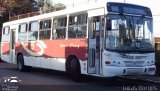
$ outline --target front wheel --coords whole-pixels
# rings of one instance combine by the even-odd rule
[[[81,80],[81,76],[80,65],[79,61],[77,59],[73,59],[72,58],[71,63],[70,67],[71,65],[70,69],[71,79],[72,77],[73,81],[79,82]]]
[[[24,64],[24,60],[22,55],[19,55],[17,60],[18,64],[17,62],[18,70],[23,72],[26,71],[26,66]]]

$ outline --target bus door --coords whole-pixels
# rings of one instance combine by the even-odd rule
[[[87,62],[88,66],[88,73],[91,74],[100,74],[101,54],[101,45],[100,47],[101,43],[101,39],[100,37],[102,33],[101,33],[102,31],[101,26],[102,28],[101,24],[102,25],[101,21],[101,17],[100,16],[97,16],[89,18],[88,23],[88,32],[89,30],[88,36],[89,34],[88,39],[89,39],[88,42],[88,62],[87,60],[88,64]]]
[[[16,37],[15,36],[16,28],[12,28],[10,34],[10,61],[11,63],[15,63],[15,41]]]

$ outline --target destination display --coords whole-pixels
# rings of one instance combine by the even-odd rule
[[[130,14],[139,15],[143,15],[152,17],[151,10],[149,8],[137,5],[126,4],[122,3],[114,3],[111,2],[107,3],[107,8],[108,12],[118,13],[123,14]]]

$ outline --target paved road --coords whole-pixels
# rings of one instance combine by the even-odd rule
[[[120,91],[121,89],[122,88],[118,87],[111,86],[100,81],[101,80],[96,81],[97,77],[96,79],[90,78],[92,79],[88,79],[88,78],[83,81],[79,83],[74,82],[66,76],[66,74],[62,72],[53,71],[49,70],[41,69],[33,69],[32,71],[28,72],[21,72],[16,69],[16,65],[14,65],[6,63],[0,63],[0,77],[1,79],[0,84],[4,87],[0,87],[3,88],[4,88],[6,83],[5,82],[4,83],[5,79],[10,79],[6,77],[17,77],[20,82],[15,84],[14,82],[15,88],[18,86],[18,90],[16,91],[29,91],[34,90],[34,91],[38,90],[45,91],[80,91],[108,91],[106,90],[113,91]],[[9,85],[12,85],[10,82]],[[3,90],[5,89],[1,89]]]
[[[135,91],[131,89],[138,89],[137,91],[139,90],[139,88],[141,85],[125,82],[120,82],[107,79],[103,79],[94,77],[82,77],[84,78],[82,82],[78,83],[74,82],[66,76],[66,74],[62,72],[53,71],[49,70],[41,69],[33,69],[29,72],[21,72],[16,69],[16,65],[14,65],[6,63],[0,63],[0,91]],[[17,78],[19,82],[17,83],[14,82],[10,83],[6,81],[12,77],[13,80],[13,78],[17,77],[16,80]],[[156,88],[158,87],[150,86],[151,87],[155,88],[155,90],[148,90],[148,87],[147,90],[142,90],[145,91],[156,91]]]

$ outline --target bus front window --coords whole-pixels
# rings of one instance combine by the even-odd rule
[[[115,51],[119,51],[136,52],[134,51],[138,52],[143,51],[143,52],[147,51],[151,51],[150,52],[154,50],[153,43],[153,37],[152,32],[153,34],[152,27],[152,20],[151,18],[147,18],[140,16],[133,16],[115,15],[108,15],[107,17],[107,21],[106,38],[105,42],[106,49]]]

